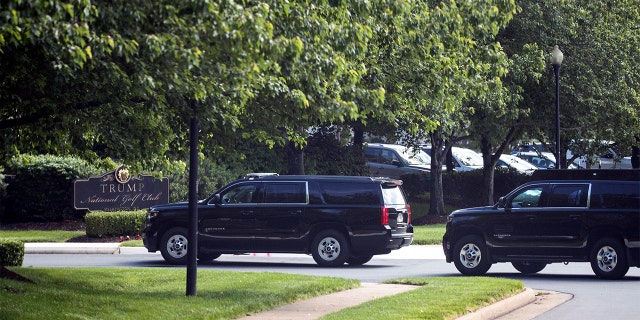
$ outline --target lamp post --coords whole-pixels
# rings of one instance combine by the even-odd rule
[[[561,169],[560,146],[560,112],[559,89],[559,77],[561,64],[563,60],[563,53],[559,49],[557,45],[555,45],[553,51],[552,49],[551,63],[553,66],[555,75],[556,91],[556,140],[556,169]]]

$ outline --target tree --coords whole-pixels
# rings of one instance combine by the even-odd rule
[[[615,142],[618,153],[628,154],[640,129],[639,123],[640,99],[636,91],[640,77],[637,61],[640,57],[638,27],[640,23],[639,4],[638,0],[618,0],[602,2],[562,1],[548,0],[544,1],[520,1],[522,10],[499,38],[510,55],[516,53],[526,44],[535,45],[548,55],[554,45],[559,45],[565,56],[560,75],[561,131],[561,158],[556,161],[566,167],[569,159],[565,159],[566,151],[570,149],[576,157],[601,152],[602,142]],[[544,142],[555,141],[555,98],[554,94],[555,80],[551,65],[547,60],[546,71],[539,84],[531,82],[524,86],[523,99],[519,106],[530,109],[529,121],[523,123],[529,136]],[[549,147],[555,154],[555,147],[550,142]]]
[[[465,1],[449,2],[417,1],[404,14],[393,21],[396,28],[389,28],[392,41],[381,38],[376,43],[385,55],[379,62],[378,70],[386,91],[385,106],[392,110],[399,129],[403,131],[405,140],[414,145],[429,136],[435,151],[442,149],[442,153],[435,152],[431,164],[431,214],[444,214],[441,169],[445,152],[444,141],[451,135],[459,134],[465,130],[473,110],[463,102],[473,99],[488,99],[494,87],[500,85],[500,77],[506,73],[505,57],[499,45],[484,40],[496,35],[500,28],[506,24],[516,11],[513,1]]]
[[[278,45],[285,47],[289,44],[285,38],[276,43],[271,38],[272,23],[264,19],[270,8],[260,4],[250,7],[202,1],[132,1],[122,2],[74,0],[66,2],[34,1],[10,1],[1,7],[0,62],[4,71],[0,79],[0,129],[4,146],[12,148],[2,153],[32,152],[82,155],[86,158],[111,156],[141,167],[151,167],[161,161],[169,151],[184,155],[186,135],[185,125],[192,112],[193,102],[198,101],[200,115],[205,122],[203,134],[206,138],[234,127],[243,104],[251,98],[254,84],[267,60],[262,54],[264,47]]]

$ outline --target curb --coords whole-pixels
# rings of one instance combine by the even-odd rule
[[[484,320],[495,319],[510,313],[536,301],[537,292],[534,290],[526,287],[524,291],[515,295],[493,303],[492,304],[465,315],[456,319],[460,320]]]

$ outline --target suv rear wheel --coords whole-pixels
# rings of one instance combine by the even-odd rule
[[[187,229],[183,227],[175,227],[166,231],[161,238],[160,247],[161,254],[166,261],[171,264],[187,264],[188,241],[187,234]]]
[[[593,271],[597,277],[605,279],[618,279],[624,277],[629,268],[626,257],[624,247],[620,241],[614,238],[603,238],[596,242],[592,248],[589,260]]]
[[[317,264],[324,267],[334,267],[343,265],[350,255],[349,245],[343,234],[335,230],[325,230],[318,233],[314,239],[311,246],[312,255]]]
[[[460,273],[470,276],[477,276],[485,274],[490,269],[491,265],[486,245],[481,237],[474,235],[469,235],[461,238],[455,243],[453,254],[459,256],[453,259],[456,267]]]

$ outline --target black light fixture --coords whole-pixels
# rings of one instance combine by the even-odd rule
[[[563,59],[563,53],[559,49],[558,45],[555,45],[553,51],[552,49],[551,63],[553,66],[555,75],[556,91],[556,169],[561,169],[560,146],[560,112],[559,89],[559,79],[560,69]]]

